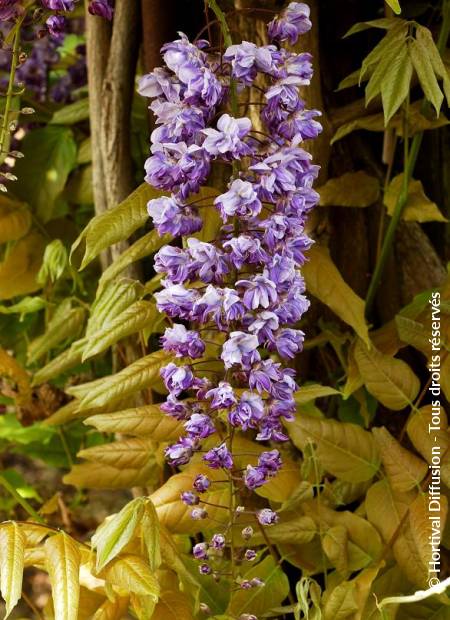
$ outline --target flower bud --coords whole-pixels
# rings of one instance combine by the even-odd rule
[[[243,539],[246,540],[246,541],[251,539],[254,534],[254,531],[252,527],[250,526],[248,526],[244,528],[241,533]]]
[[[206,510],[202,508],[196,508],[192,510],[191,514],[191,518],[195,520],[200,520],[205,519],[208,515],[208,514]]]
[[[208,605],[204,603],[200,603],[199,608],[202,613],[210,615],[212,613],[211,610]]]
[[[245,552],[244,556],[247,561],[252,561],[256,558],[257,554],[255,550],[251,549],[247,549]]]

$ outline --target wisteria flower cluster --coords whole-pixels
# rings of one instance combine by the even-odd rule
[[[311,55],[294,53],[279,45],[286,40],[292,44],[311,27],[307,5],[294,2],[267,26],[272,44],[261,46],[248,42],[228,46],[222,56],[211,52],[207,40],[189,41],[185,35],[161,48],[165,65],[140,79],[139,92],[150,99],[157,126],[151,136],[151,154],[146,163],[146,182],[171,194],[150,201],[147,209],[159,233],[185,237],[182,245],[165,245],[155,257],[155,271],[164,275],[162,291],[155,294],[158,308],[175,321],[162,338],[163,347],[177,358],[160,372],[169,394],[160,409],[184,423],[185,435],[166,449],[167,460],[174,466],[185,466],[199,450],[207,467],[222,470],[238,490],[256,490],[277,474],[282,466],[281,455],[272,443],[287,441],[283,422],[292,420],[295,410],[294,393],[297,389],[294,370],[285,364],[302,349],[304,333],[296,326],[309,306],[300,269],[312,241],[304,231],[306,217],[319,198],[311,186],[319,170],[301,143],[319,135],[318,110],[307,110],[299,94],[299,87],[309,84],[312,74]],[[264,132],[256,129],[249,118],[238,116],[239,94],[263,76],[266,86],[260,116]],[[194,196],[206,182],[215,161],[229,164],[230,176],[228,187],[209,206]],[[263,445],[257,462],[238,470],[233,452],[233,437],[245,431]],[[214,557],[229,546],[227,532],[217,532],[210,542],[196,544],[193,552],[203,574],[211,574]],[[202,495],[216,482],[203,473],[195,478],[192,489],[183,492],[182,500],[192,507],[192,519],[206,518],[208,506],[202,507]],[[202,230],[201,209],[217,208],[223,223],[216,239],[205,243],[192,235]],[[207,377],[200,370],[208,346],[204,332],[217,333],[215,346],[224,370]],[[253,515],[262,527],[276,523],[278,516],[268,507]],[[262,584],[238,579],[239,588],[248,589]],[[253,549],[244,550],[243,558],[250,561],[257,557]],[[248,510],[237,504],[234,508],[235,517]],[[251,538],[252,528],[247,526],[244,540]]]
[[[48,16],[45,23],[50,34],[55,37],[60,37],[66,32],[67,26],[67,19],[62,13],[74,11],[77,0],[39,0],[37,5],[49,11],[55,12]],[[23,13],[23,5],[22,0],[0,0],[0,21],[4,21],[13,19]],[[110,0],[89,0],[88,9],[91,14],[96,15],[111,20],[113,16],[113,9]]]

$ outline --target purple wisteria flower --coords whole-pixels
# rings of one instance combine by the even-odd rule
[[[90,0],[88,7],[89,13],[96,16],[102,17],[108,20],[112,20],[113,14],[113,9],[109,1],[110,0]]]
[[[280,41],[284,41],[288,40],[291,45],[295,44],[298,39],[299,35],[306,33],[312,26],[310,19],[310,10],[307,4],[295,2],[291,2],[282,14],[276,17],[273,21],[269,23],[268,28],[269,37],[273,40]]]
[[[217,560],[226,561],[236,552],[227,532],[247,512],[263,526],[271,526],[279,520],[276,512],[268,507],[254,512],[243,500],[278,474],[283,464],[279,449],[261,447],[258,455],[248,464],[237,443],[244,433],[256,442],[283,442],[288,439],[284,425],[293,419],[296,409],[294,394],[298,388],[289,360],[302,350],[304,335],[298,324],[309,305],[301,270],[312,242],[305,230],[307,216],[320,197],[311,187],[319,172],[303,142],[317,137],[321,129],[317,110],[307,110],[299,89],[309,84],[312,76],[311,55],[281,48],[282,41],[294,42],[311,27],[307,5],[293,2],[269,24],[269,37],[274,44],[260,46],[247,41],[229,46],[222,54],[202,39],[193,43],[183,34],[162,48],[164,64],[139,80],[139,93],[152,99],[150,106],[157,120],[151,136],[151,151],[145,165],[147,183],[170,194],[149,201],[148,212],[158,233],[175,236],[172,243],[161,248],[155,257],[155,271],[163,276],[161,290],[154,294],[158,309],[179,322],[169,324],[162,338],[162,346],[185,364],[170,362],[160,371],[168,394],[160,409],[182,423],[184,434],[164,451],[171,465],[184,467],[199,450],[203,466],[221,472],[210,476],[197,472],[181,500],[194,507],[190,514],[195,521],[208,518],[209,495],[217,483],[230,483],[236,500],[234,507],[212,503],[216,511],[229,511],[230,523],[220,532],[193,547],[194,558],[200,561],[199,573],[221,578]],[[250,118],[238,116],[241,92],[255,83],[264,90],[264,101],[258,110],[263,131],[254,132]],[[228,183],[219,195],[195,196],[206,183],[212,167],[219,163],[230,171]],[[244,590],[262,586],[261,580],[234,577],[234,585]],[[258,555],[256,550],[243,548],[233,558],[252,562]],[[218,219],[211,210],[216,208],[222,221],[211,234],[209,223]],[[249,524],[241,532],[245,542],[254,535]]]
[[[205,350],[205,345],[198,333],[198,332],[187,330],[185,326],[181,324],[174,324],[172,328],[167,328],[162,339],[163,348],[167,351],[173,351],[177,357],[185,357],[198,358],[202,356]]]
[[[236,216],[243,217],[253,217],[258,215],[261,210],[262,206],[256,191],[251,183],[240,179],[236,179],[231,183],[229,191],[221,195],[215,200],[215,204],[219,210],[222,218],[225,222],[229,218]]]

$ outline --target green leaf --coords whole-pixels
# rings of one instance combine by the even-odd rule
[[[12,522],[0,525],[0,544],[2,551],[0,558],[0,588],[2,596],[6,604],[6,618],[8,617],[21,597],[24,564],[25,544],[25,538],[17,523]]]
[[[37,296],[29,297],[29,296],[23,298],[18,302],[9,306],[7,306],[0,304],[0,314],[19,314],[23,316],[27,314],[37,312],[46,307],[47,303],[43,298]]]
[[[389,30],[398,25],[399,20],[396,18],[381,18],[379,19],[355,23],[346,33],[343,38],[347,37],[373,27],[383,29]]]
[[[438,83],[430,60],[427,53],[427,50],[420,40],[415,39],[411,41],[409,48],[412,63],[416,72],[421,86],[427,100],[431,102],[436,111],[438,117],[444,97]]]
[[[244,578],[250,580],[253,578],[258,578],[264,580],[264,586],[254,588],[248,591],[240,590],[232,593],[231,599],[227,613],[237,617],[245,613],[251,613],[259,616],[268,610],[281,604],[288,594],[289,590],[289,583],[287,577],[279,565],[274,560],[270,555],[258,564],[245,573]]]
[[[446,96],[447,104],[450,105],[450,77],[449,72],[444,63],[440,53],[433,39],[431,31],[427,28],[417,24],[416,31],[416,40],[426,51],[427,56],[430,61],[435,74],[443,79],[443,88],[445,96]]]
[[[330,386],[325,386],[318,384],[304,384],[294,395],[295,402],[299,405],[305,404],[315,400],[316,398],[320,398],[340,394],[340,392],[334,388]]]
[[[394,12],[397,15],[401,13],[401,8],[398,0],[385,0],[386,2]]]
[[[49,125],[43,128],[34,129],[25,136],[21,149],[26,157],[16,161],[15,172],[19,179],[15,187],[15,192],[18,197],[29,202],[39,219],[46,222],[52,219],[57,200],[64,188],[69,174],[76,163],[76,146],[71,129],[61,126]],[[36,179],[40,180],[36,184]]]
[[[145,502],[145,510],[142,521],[141,528],[141,534],[147,550],[148,558],[151,571],[156,571],[161,564],[162,560],[161,553],[159,520],[154,506],[150,499]]]
[[[83,140],[80,144],[78,149],[77,164],[84,164],[91,163],[92,159],[92,141],[91,136]]]
[[[77,205],[89,205],[94,203],[93,186],[93,166],[89,164],[78,169],[71,177],[66,187],[64,194],[68,201]]]
[[[110,265],[106,269],[103,273],[99,281],[99,289],[101,290],[106,284],[112,280],[127,267],[131,264],[154,253],[164,245],[170,242],[172,238],[170,235],[159,236],[157,230],[152,230],[129,247]]]
[[[417,395],[420,388],[420,381],[409,366],[403,361],[379,352],[373,345],[369,350],[362,341],[358,340],[355,346],[354,355],[360,373],[368,391],[386,407],[395,411],[400,410],[412,404]]]
[[[112,321],[133,303],[143,296],[144,289],[141,283],[135,280],[124,278],[119,278],[108,284],[105,288],[98,291],[90,310],[90,315],[86,330],[86,336],[88,337],[111,324]]]
[[[384,77],[381,84],[381,93],[385,124],[386,125],[405,100],[409,93],[413,67],[406,44],[393,60]]]
[[[29,363],[33,363],[39,359],[49,351],[65,340],[72,339],[78,335],[83,327],[85,316],[85,310],[80,307],[71,308],[71,299],[66,299],[57,309],[48,324],[46,332],[34,340],[28,347],[28,359]]]
[[[415,221],[420,223],[432,221],[449,222],[442,214],[435,203],[430,200],[425,194],[421,181],[411,179],[408,189],[407,201],[402,213],[402,218],[407,221]],[[393,178],[388,187],[384,197],[384,203],[387,209],[388,214],[392,216],[399,196],[402,190],[404,174],[402,173]]]
[[[147,183],[143,183],[122,202],[117,206],[92,218],[72,246],[71,261],[76,253],[81,252],[82,256],[80,270],[84,269],[90,262],[104,250],[115,243],[126,239],[148,220],[147,205],[149,200],[164,195],[160,191],[150,187]]]
[[[322,246],[315,245],[309,251],[309,261],[303,266],[303,274],[305,278],[307,290],[318,299],[332,309],[335,314],[353,328],[358,335],[369,344],[368,327],[365,320],[365,305],[363,300],[347,285],[330,257],[328,250]]]
[[[396,32],[395,32],[394,36],[386,37],[386,44],[383,49],[383,53],[375,67],[367,84],[365,91],[365,100],[366,106],[378,95],[380,94],[384,79],[392,64],[394,62],[398,55],[403,53],[403,49],[406,45],[406,44],[403,32],[398,36]]]
[[[84,98],[67,105],[54,112],[49,124],[70,125],[89,119],[89,98]]]
[[[66,391],[80,400],[79,411],[113,403],[128,396],[153,385],[158,382],[161,368],[173,357],[165,351],[158,351],[142,358],[115,374],[70,388]]]
[[[331,145],[356,130],[364,130],[380,132],[385,131],[385,126],[383,114],[378,114],[366,115],[344,124],[339,127],[331,140]],[[408,129],[409,135],[422,131],[438,128],[450,123],[443,115],[436,119],[430,119],[424,116],[420,111],[420,103],[416,102],[410,106],[409,113],[409,125]],[[403,136],[403,115],[400,111],[389,122],[389,128],[395,129],[399,136]]]
[[[32,385],[36,385],[47,382],[77,365],[81,363],[82,355],[86,341],[85,337],[76,341],[68,348],[53,359],[47,364],[40,368],[38,368],[33,377]]]
[[[50,536],[46,541],[44,546],[45,550],[46,564],[49,575],[52,588],[52,594],[55,618],[64,618],[64,620],[77,620],[78,616],[79,595],[80,585],[79,580],[80,558],[80,553],[77,545],[73,539],[63,532]]]
[[[381,41],[371,51],[363,60],[361,68],[360,80],[362,80],[368,71],[369,71],[375,66],[382,62],[386,51],[390,48],[392,41],[397,39],[401,41],[405,41],[408,29],[407,24],[404,20],[397,20],[397,24],[390,29]],[[405,52],[406,50],[406,44],[405,46]]]
[[[87,344],[83,352],[82,362],[87,359],[104,351],[108,348],[127,336],[138,332],[152,324],[156,323],[159,316],[158,310],[153,302],[145,301],[138,301],[127,308],[104,327],[98,331],[93,333],[86,337]]]
[[[92,544],[96,551],[96,570],[99,571],[118,555],[133,537],[136,529],[145,512],[144,502],[144,498],[138,497],[127,504],[121,511],[102,523],[92,537]]]
[[[326,184],[316,189],[320,195],[320,206],[365,207],[370,206],[378,200],[380,192],[379,180],[363,171],[354,172],[346,173],[339,177],[330,179],[326,183]]]

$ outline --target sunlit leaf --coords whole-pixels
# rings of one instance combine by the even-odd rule
[[[136,486],[144,486],[149,485],[155,481],[155,464],[153,458],[146,465],[138,469],[132,468],[121,468],[99,462],[91,462],[74,465],[69,473],[64,476],[63,480],[65,484],[71,484],[79,488],[102,489],[126,489]]]
[[[353,328],[356,332],[365,342],[369,344],[368,329],[364,315],[364,302],[345,282],[331,259],[328,251],[325,247],[315,245],[308,251],[309,261],[303,266],[303,273],[308,291],[335,312],[337,316]]]
[[[57,309],[48,324],[45,333],[40,336],[31,342],[28,348],[28,359],[29,363],[33,363],[59,344],[69,339],[77,338],[83,326],[86,313],[84,308],[77,306],[72,308],[70,299],[66,299]]]
[[[303,415],[297,415],[295,421],[287,424],[287,430],[293,442],[299,449],[304,450],[308,444],[312,442],[317,446],[316,455],[324,469],[341,479],[352,482],[367,481],[375,475],[379,467],[379,460],[374,442],[371,434],[354,424],[340,422],[330,419],[318,419]]]
[[[151,570],[155,571],[160,567],[162,560],[161,552],[160,527],[156,510],[151,500],[146,500],[145,505],[144,512],[141,524],[141,535],[147,550],[148,559]]]
[[[171,355],[164,351],[158,351],[142,358],[115,374],[83,384],[69,388],[68,393],[80,399],[79,410],[100,407],[109,403],[113,403],[152,385],[158,381],[161,368],[171,360]]]
[[[340,394],[340,392],[334,388],[330,386],[326,386],[318,384],[304,384],[300,388],[294,395],[295,402],[299,405],[305,404],[312,401],[316,399]]]
[[[437,117],[440,111],[444,96],[440,88],[434,72],[433,67],[425,46],[420,39],[414,39],[410,42],[409,51],[413,66],[416,72],[422,89],[427,100],[431,102],[436,112]]]
[[[159,598],[160,588],[157,580],[146,563],[143,558],[135,555],[127,554],[115,559],[107,565],[100,574],[104,579],[126,591],[140,595],[149,596],[156,602]]]
[[[8,617],[21,597],[24,562],[25,538],[18,524],[12,522],[0,525],[0,544],[2,551],[0,555],[0,588],[2,596],[6,604],[6,618]]]
[[[92,620],[122,620],[126,615],[128,609],[129,603],[128,597],[115,597],[114,600],[108,600],[103,603],[96,612],[92,618]]]
[[[394,57],[390,66],[387,70],[381,84],[381,94],[385,123],[386,125],[408,96],[413,69],[411,60],[406,45],[400,49],[396,56]]]
[[[119,554],[132,538],[139,523],[145,511],[143,498],[136,498],[130,502],[119,512],[100,525],[96,532],[92,537],[91,541],[93,546],[96,550],[96,570],[99,571]]]
[[[107,326],[93,333],[86,337],[87,344],[84,349],[82,359],[83,361],[106,350],[108,348],[127,336],[138,332],[151,325],[156,323],[159,316],[155,303],[147,301],[137,301],[109,322]]]
[[[90,315],[86,330],[86,337],[110,325],[112,321],[133,303],[142,297],[144,290],[142,284],[138,281],[127,278],[118,278],[103,288],[98,290],[95,299],[90,308]]]
[[[373,428],[372,432],[375,438],[383,464],[393,490],[403,492],[418,487],[420,483],[428,472],[428,467],[426,463],[401,445],[389,432],[385,427]]]
[[[194,616],[191,607],[190,602],[186,595],[179,591],[164,591],[162,594],[160,599],[155,608],[155,610],[152,616],[152,620],[194,620]]]
[[[50,577],[55,618],[64,618],[64,620],[77,620],[78,615],[79,593],[79,581],[80,553],[77,545],[73,539],[63,532],[62,532],[48,538],[45,543],[45,552],[47,569]]]
[[[380,401],[385,407],[398,411],[411,404],[417,395],[420,388],[420,381],[409,366],[403,361],[383,354],[376,350],[373,345],[369,350],[364,343],[358,340],[355,347],[355,359],[368,392]]]
[[[131,264],[154,253],[164,245],[170,242],[172,236],[168,235],[160,236],[156,230],[152,230],[135,242],[129,247],[116,259],[103,272],[99,281],[99,288],[102,289],[106,284],[112,280],[127,267]]]
[[[46,382],[65,372],[71,368],[81,363],[82,355],[86,341],[83,337],[82,339],[76,341],[68,348],[54,358],[47,364],[37,369],[33,377],[33,385],[35,385]]]
[[[415,448],[431,466],[434,452],[438,449],[441,461],[440,464],[440,474],[446,486],[450,488],[450,436],[448,430],[447,416],[442,406],[438,406],[426,405],[415,412],[409,420],[407,426],[407,434]]]
[[[139,438],[120,439],[110,443],[102,444],[81,450],[78,454],[78,456],[92,462],[99,463],[125,469],[138,469],[146,466],[149,462],[154,460],[154,454],[152,451],[152,444],[150,440]]]
[[[161,411],[159,405],[147,405],[145,406],[123,410],[112,413],[100,414],[89,417],[85,420],[85,424],[92,426],[102,432],[113,432],[131,435],[148,437],[155,441],[174,441],[183,433],[183,427],[182,423],[173,418],[168,416]]]

